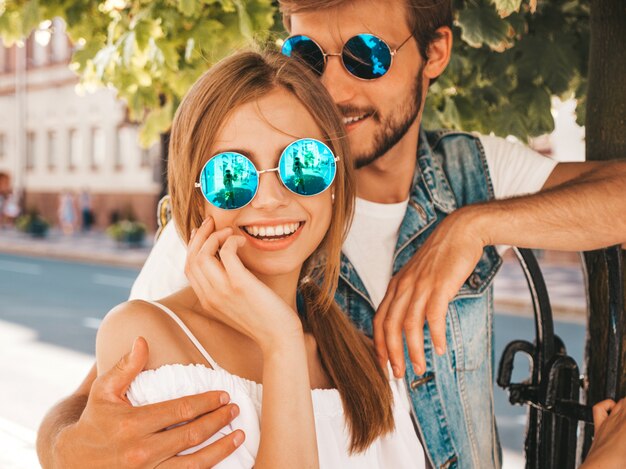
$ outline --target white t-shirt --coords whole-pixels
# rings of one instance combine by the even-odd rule
[[[343,250],[354,266],[377,308],[385,293],[391,277],[393,256],[398,232],[409,200],[396,204],[380,204],[357,198],[355,216]],[[488,136],[480,136],[494,189],[495,197],[499,199],[536,192],[541,189],[557,163],[518,143],[513,143],[501,138]],[[131,290],[130,299],[145,299],[152,300],[164,297],[188,285],[184,272],[184,267],[186,256],[186,246],[178,235],[173,223],[168,223],[146,261]],[[501,252],[505,247],[498,247]]]

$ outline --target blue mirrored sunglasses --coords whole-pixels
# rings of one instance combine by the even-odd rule
[[[304,196],[313,196],[321,193],[330,187],[336,175],[336,163],[339,159],[332,152],[329,147],[322,142],[311,138],[303,138],[293,142],[284,149],[280,157],[278,167],[259,171],[248,157],[236,152],[224,152],[216,154],[207,161],[200,173],[199,182],[195,182],[195,187],[200,189],[207,201],[220,209],[233,210],[242,208],[252,201],[258,190],[260,174],[276,171],[284,186],[293,193]]]
[[[325,53],[321,47],[310,37],[303,35],[296,35],[288,37],[283,43],[281,51],[285,56],[298,58],[311,67],[317,74],[322,75],[326,67],[327,57],[332,56],[339,56],[346,70],[354,77],[365,80],[371,80],[381,77],[387,73],[391,67],[393,58],[400,48],[409,41],[412,35],[403,41],[397,48],[392,50],[385,41],[371,34],[357,34],[346,41],[340,53]]]

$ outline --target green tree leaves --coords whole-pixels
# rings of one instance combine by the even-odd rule
[[[44,20],[59,16],[66,20],[68,32],[75,46],[71,67],[80,75],[84,87],[113,86],[128,104],[130,117],[144,124],[140,138],[145,145],[156,140],[159,133],[167,129],[177,105],[192,84],[211,64],[235,50],[256,41],[266,43],[278,34],[284,35],[275,0],[61,0],[53,3],[36,0],[0,0],[0,35],[10,43],[25,37]],[[551,96],[578,98],[578,122],[583,123],[589,43],[589,11],[586,3],[579,0],[545,0],[538,4],[533,0],[454,0],[455,15],[453,56],[445,73],[431,87],[424,111],[424,124],[429,127],[446,127],[516,136],[523,139],[550,131],[554,126],[550,108]]]
[[[589,11],[586,3],[576,0],[552,0],[536,4],[531,0],[456,0],[453,55],[448,68],[431,88],[424,110],[424,124],[429,127],[449,127],[497,134],[502,136],[514,135],[522,139],[550,132],[554,126],[551,110],[551,96],[566,98],[574,97],[580,101],[577,111],[579,124],[584,122],[584,110],[580,104],[585,99],[586,91],[585,81],[589,44]]]
[[[67,31],[75,46],[71,67],[80,75],[82,85],[89,90],[97,86],[112,86],[127,103],[130,118],[142,123],[141,142],[146,145],[157,140],[160,132],[167,131],[179,101],[198,77],[213,63],[237,49],[251,43],[253,39],[266,40],[273,25],[275,7],[270,0],[113,0],[99,1],[77,0],[61,0],[50,6],[36,0],[23,0],[4,4],[5,11],[0,18],[0,35],[10,43],[27,36],[45,19],[60,15],[67,24]]]
[[[471,5],[461,10],[457,16],[457,22],[461,29],[461,39],[472,47],[480,47],[484,44],[488,46],[493,50],[504,50],[510,43],[509,39],[511,28],[509,24],[501,19],[493,8],[486,4],[480,4],[476,6]]]

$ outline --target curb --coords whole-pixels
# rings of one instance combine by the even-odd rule
[[[135,252],[129,251],[125,253],[120,252],[119,254],[112,253],[82,252],[79,250],[70,250],[48,245],[44,245],[18,246],[0,242],[0,253],[8,254],[22,255],[70,261],[77,261],[112,266],[138,268],[142,267],[148,255],[148,252]]]
[[[572,323],[586,325],[588,312],[586,306],[568,304],[564,303],[551,303],[551,307],[553,319],[559,321]],[[494,309],[500,314],[510,315],[530,318],[534,317],[533,304],[529,301],[526,302],[518,299],[504,297],[504,298],[494,298]]]
[[[45,258],[68,261],[73,261],[118,267],[141,269],[150,252],[149,247],[141,248],[137,250],[120,248],[119,252],[113,251],[105,251],[99,252],[92,249],[87,250],[77,247],[73,249],[67,245],[56,245],[48,243],[30,243],[18,244],[0,240],[0,253]],[[534,313],[531,301],[510,296],[499,296],[496,290],[494,305],[498,312],[518,316],[533,317]],[[586,324],[587,318],[587,309],[586,304],[575,304],[564,302],[560,303],[553,301],[551,305],[554,319],[569,322]]]

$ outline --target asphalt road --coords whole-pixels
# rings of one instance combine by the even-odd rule
[[[54,403],[75,388],[92,364],[96,331],[101,319],[112,307],[126,299],[138,270],[0,254],[0,374],[3,378],[0,387],[0,468],[36,467],[32,449],[34,433],[45,411]],[[511,406],[504,392],[496,387],[494,392],[498,425],[508,468],[523,467],[521,457],[525,420],[525,408]],[[531,318],[512,315],[502,311],[496,315],[495,325],[496,355],[498,361],[505,345],[513,339],[533,340],[534,328]],[[569,352],[578,363],[582,362],[585,330],[582,324],[559,322],[555,324],[556,332],[564,340]],[[520,358],[513,380],[522,380],[529,366]]]

